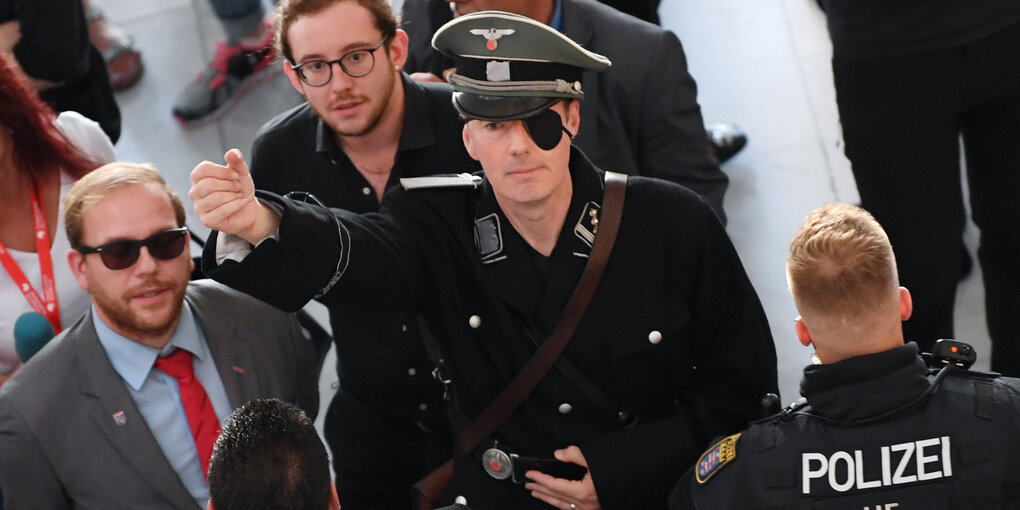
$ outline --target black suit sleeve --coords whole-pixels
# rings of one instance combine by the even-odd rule
[[[267,239],[240,262],[229,260],[217,265],[215,252],[220,232],[213,231],[203,252],[202,266],[208,277],[288,312],[295,312],[314,298],[328,307],[344,306],[344,302],[377,303],[389,306],[413,306],[422,268],[408,238],[391,215],[377,213],[359,214],[340,209],[331,209],[283,198],[270,192],[256,191],[258,198],[280,204],[283,209],[278,241]]]
[[[723,197],[728,186],[728,178],[710,157],[703,119],[697,102],[696,83],[688,71],[686,58],[681,43],[675,34],[669,31],[660,31],[649,51],[648,61],[655,63],[649,70],[646,83],[641,87],[643,94],[640,106],[640,119],[638,143],[638,166],[644,175],[665,179],[685,186],[705,197],[724,224],[727,220],[723,208]]]

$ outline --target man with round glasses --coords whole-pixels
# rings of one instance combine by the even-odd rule
[[[259,397],[290,400],[314,417],[319,406],[312,348],[293,316],[210,281],[189,282],[192,269],[184,209],[178,196],[150,166],[114,162],[95,170],[76,182],[63,201],[64,222],[71,248],[67,256],[73,275],[94,301],[91,310],[47,345],[0,390],[0,481],[7,508],[100,508],[205,509],[209,496],[206,475],[212,450],[221,423],[237,405]]]
[[[310,192],[325,205],[362,213],[378,212],[383,192],[406,177],[477,171],[480,166],[466,154],[461,138],[462,123],[451,103],[451,88],[445,84],[418,84],[400,71],[406,56],[407,36],[399,28],[387,0],[286,0],[279,3],[275,12],[279,53],[285,56],[284,70],[295,89],[306,98],[306,102],[277,116],[262,127],[251,148],[251,173],[256,188],[281,194],[297,191]],[[417,303],[409,299],[375,307],[372,302],[328,308],[338,358],[336,371],[341,384],[326,413],[324,435],[330,449],[340,501],[346,510],[393,508],[402,510],[410,506],[409,485],[449,457],[451,439],[440,386],[431,376],[434,366],[427,356],[416,316]]]
[[[579,129],[583,71],[606,69],[610,61],[585,49],[542,23],[509,13],[484,12],[462,16],[445,25],[434,37],[435,47],[457,60],[457,73],[449,75],[455,106],[466,120],[461,137],[470,155],[480,161],[485,174],[408,179],[387,194],[379,215],[361,216],[255,192],[237,151],[228,152],[225,166],[203,161],[193,172],[191,196],[202,222],[222,232],[213,235],[202,260],[210,276],[287,309],[299,307],[316,294],[337,308],[367,301],[380,304],[417,296],[434,335],[444,381],[449,383],[454,425],[464,428],[509,387],[559,322],[602,232],[598,226],[613,222],[603,192],[605,175],[569,142]],[[616,240],[598,287],[557,363],[489,435],[453,461],[453,478],[443,503],[463,494],[474,508],[556,509],[665,509],[671,486],[713,435],[735,432],[760,413],[760,397],[776,390],[775,351],[761,305],[720,222],[704,199],[677,184],[631,175]]]

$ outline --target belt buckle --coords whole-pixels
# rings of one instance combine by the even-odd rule
[[[482,466],[486,473],[493,478],[499,480],[504,480],[510,477],[513,471],[513,463],[510,455],[494,446],[493,448],[486,449],[482,455]]]

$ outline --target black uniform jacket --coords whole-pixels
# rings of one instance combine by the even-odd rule
[[[388,306],[379,307],[369,302],[346,302],[328,309],[338,351],[338,370],[343,388],[373,408],[392,416],[431,423],[436,421],[433,410],[442,414],[441,389],[431,375],[433,366],[427,355],[418,330],[414,304],[403,308]],[[309,191],[329,207],[342,208],[355,213],[367,213],[379,210],[379,202],[372,187],[338,146],[335,134],[306,103],[279,115],[260,129],[252,146],[251,173],[257,189],[283,194],[293,191]],[[417,83],[402,75],[405,94],[404,120],[396,156],[387,187],[395,186],[401,178],[443,173],[475,172],[480,166],[466,152],[461,135],[462,123],[452,105],[450,87],[445,84]]]
[[[738,430],[757,415],[762,394],[777,391],[775,350],[761,305],[725,232],[705,200],[677,184],[631,176],[619,235],[598,291],[563,356],[611,396],[619,408],[635,414],[637,422],[626,428],[555,369],[551,371],[522,405],[494,434],[502,446],[522,455],[551,457],[554,449],[578,444],[587,460],[601,504],[606,509],[665,508],[670,487],[713,436]],[[454,390],[454,408],[462,419],[474,417],[505,387],[556,323],[582,272],[589,252],[590,212],[602,199],[602,175],[577,149],[570,152],[573,198],[557,245],[548,259],[534,253],[504,218],[488,185],[408,191],[398,188],[389,191],[380,214],[356,215],[286,202],[278,241],[266,240],[240,263],[229,262],[208,272],[215,278],[285,309],[297,309],[340,273],[325,301],[392,303],[418,296],[438,340]],[[476,457],[469,456],[457,464],[452,494],[464,494],[473,508],[548,508],[519,486],[487,477]],[[205,252],[206,268],[214,265],[215,242]]]
[[[736,439],[734,460],[722,463],[711,455],[711,448],[694,468],[693,480],[684,477],[671,499],[670,508],[729,509],[914,509],[939,510],[1019,508],[1020,500],[1020,380],[961,370],[950,372],[928,396],[932,378],[915,345],[911,343],[889,351],[851,358],[831,365],[806,367],[801,391],[811,406],[795,412],[788,411],[754,424]],[[696,477],[708,478],[702,485]]]

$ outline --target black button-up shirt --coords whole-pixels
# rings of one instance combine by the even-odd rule
[[[439,417],[424,418],[421,413],[442,412],[441,389],[431,378],[432,366],[425,351],[416,320],[416,304],[410,301],[385,309],[354,303],[329,308],[330,319],[338,352],[338,370],[343,388],[368,404],[391,415],[429,421]],[[367,213],[379,210],[379,202],[370,184],[343,152],[332,129],[305,103],[278,116],[263,126],[252,145],[251,170],[256,188],[282,194],[292,191],[310,191],[325,204],[358,213]],[[461,136],[462,123],[452,105],[450,88],[444,84],[421,84],[402,75],[405,98],[404,120],[397,152],[387,187],[395,186],[402,177],[478,171],[479,165],[466,153]]]

